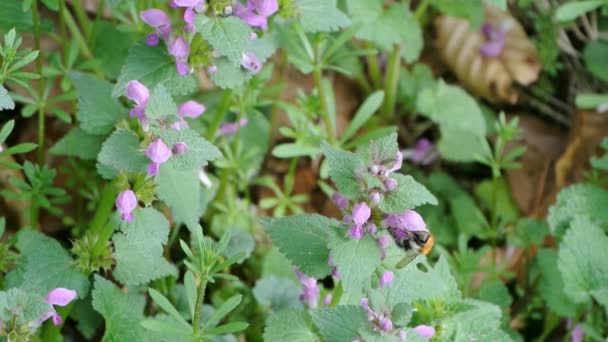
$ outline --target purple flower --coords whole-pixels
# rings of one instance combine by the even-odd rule
[[[391,240],[391,237],[384,235],[379,237],[378,236],[376,242],[381,251],[381,259],[383,260],[386,256],[386,250],[390,244]]]
[[[227,123],[222,123],[218,131],[217,135],[221,136],[230,135],[236,134],[239,128],[245,126],[248,122],[247,118],[243,118],[237,123],[231,123],[225,122]]]
[[[175,143],[172,149],[172,152],[175,154],[182,154],[187,152],[188,148],[187,144],[184,142],[179,142]]]
[[[389,317],[381,317],[379,321],[379,326],[380,330],[385,332],[389,332],[393,330],[393,324]]]
[[[385,188],[386,186],[387,191],[392,191],[396,189],[398,185],[397,181],[391,178],[387,178],[384,182]]]
[[[582,342],[584,337],[584,333],[583,332],[580,324],[577,324],[573,330],[572,330],[570,342]],[[573,321],[570,318],[567,322],[567,329],[571,329]]]
[[[140,123],[143,127],[147,127],[147,119],[145,115],[145,111],[150,95],[148,88],[144,85],[136,80],[132,80],[127,83],[126,88],[126,96],[136,104],[130,111],[130,117],[137,117]],[[148,129],[144,129],[145,132]]]
[[[239,0],[234,1],[234,14],[250,26],[255,27],[259,27],[266,31],[268,22],[267,18],[277,12],[279,7],[277,0],[247,0],[247,5],[243,6]]]
[[[360,301],[360,305],[367,313],[368,321],[377,326],[381,331],[386,332],[391,332],[393,329],[393,323],[388,314],[378,313],[372,310],[369,306],[369,302],[368,298],[364,298]]]
[[[2,145],[0,143],[0,151],[1,153],[4,149]]]
[[[183,37],[178,37],[170,44],[169,49],[170,54],[175,57],[176,65],[176,69],[178,74],[184,76],[190,74],[191,70],[188,64],[188,57],[190,52],[190,48],[188,44]]]
[[[392,271],[387,271],[383,273],[379,281],[379,287],[381,287],[381,288],[392,283],[393,279],[394,279],[394,275]]]
[[[132,222],[133,218],[133,214],[132,213],[137,206],[137,199],[135,194],[132,190],[128,189],[127,190],[120,192],[116,199],[115,204],[118,212],[122,214],[122,220],[128,222]]]
[[[413,331],[417,334],[427,339],[431,338],[435,335],[435,331],[434,327],[426,325],[419,325],[415,327],[414,327]]]
[[[330,254],[328,258],[328,265],[332,267],[331,274],[336,280],[338,280],[342,277],[341,276],[337,268],[337,266],[334,262],[332,255]]]
[[[189,127],[188,123],[183,118],[196,118],[203,114],[206,110],[206,107],[204,105],[192,100],[189,100],[182,104],[178,109],[178,114],[177,112],[178,120],[169,127],[179,130]]]
[[[248,52],[243,54],[241,62],[241,66],[247,70],[248,70],[254,74],[256,74],[260,71],[262,66],[260,62],[255,54],[251,52]]]
[[[172,0],[172,6],[186,8],[183,18],[187,25],[186,28],[187,31],[192,31],[194,27],[194,20],[196,13],[200,13],[205,10],[206,0]]]
[[[171,32],[171,21],[167,14],[162,11],[158,9],[153,8],[141,12],[140,17],[144,23],[156,29],[155,33],[150,34],[146,39],[146,43],[150,46],[156,46],[159,41],[159,37],[165,40],[169,39]]]
[[[390,214],[385,217],[383,223],[390,228],[391,228],[403,231],[428,231],[428,230],[424,221],[420,214],[413,210],[407,210],[403,213],[399,214]]]
[[[331,303],[333,298],[332,294],[328,294],[324,297],[323,301],[323,303],[325,306],[329,306]]]
[[[319,298],[319,289],[317,285],[317,279],[313,278],[307,276],[301,272],[296,268],[294,270],[297,276],[303,287],[303,292],[300,296],[300,300],[305,303],[311,308],[316,308]]]
[[[506,34],[509,31],[510,27],[506,25],[500,25],[497,27],[486,21],[481,27],[481,31],[487,41],[481,46],[479,50],[482,55],[486,57],[495,57],[499,56],[502,52],[505,44]]]
[[[431,141],[425,138],[420,138],[416,143],[415,147],[412,149],[408,149],[404,150],[404,154],[406,159],[410,160],[413,164],[422,165],[429,165],[435,160],[437,156],[437,152],[433,145]]]
[[[346,210],[348,208],[349,204],[349,203],[348,199],[338,192],[334,192],[332,196],[332,200],[337,207],[342,210]]]
[[[207,73],[210,75],[212,75],[216,73],[217,71],[217,66],[215,64],[211,64],[207,69]]]
[[[386,172],[387,175],[395,171],[397,171],[401,169],[403,160],[403,155],[401,151],[397,151],[396,157],[395,158],[395,162],[393,166],[389,169]]]
[[[365,202],[362,202],[353,206],[351,219],[354,224],[351,227],[349,231],[349,237],[356,239],[361,239],[363,234],[363,225],[368,221],[371,216],[371,210]]]
[[[372,191],[370,195],[370,203],[373,205],[377,205],[380,201],[381,197],[380,192],[373,190]]]
[[[172,153],[170,149],[167,146],[161,139],[157,139],[149,145],[145,153],[152,162],[148,167],[148,174],[153,176],[157,174],[160,164],[164,163],[171,157]]]
[[[252,42],[253,41],[257,39],[258,38],[257,33],[256,33],[252,31],[251,33],[250,31],[249,38]]]
[[[48,293],[45,300],[47,304],[53,306],[57,305],[62,307],[67,305],[75,299],[77,295],[76,291],[64,288],[55,288]],[[48,319],[52,317],[53,324],[56,326],[61,324],[62,319],[53,307],[52,308],[35,321],[31,323],[31,326],[36,327],[40,326],[44,322]]]

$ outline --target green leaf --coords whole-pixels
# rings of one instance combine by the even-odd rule
[[[519,217],[519,211],[512,197],[509,185],[504,177],[496,178],[496,181],[488,180],[479,183],[474,190],[482,205],[489,211],[496,205],[496,214],[498,218],[502,223],[507,224],[514,223]],[[493,204],[495,200],[497,204]]]
[[[411,209],[424,204],[438,205],[436,197],[427,190],[425,186],[415,181],[412,176],[406,176],[398,173],[394,173],[390,176],[397,181],[398,186],[395,190],[385,193],[379,205],[380,210],[386,213],[401,213],[407,209]]]
[[[182,329],[191,330],[192,328],[184,319],[180,314],[170,302],[170,301],[159,292],[153,288],[149,288],[148,293],[155,303],[167,313],[175,319],[182,325]]]
[[[176,72],[174,58],[167,53],[166,49],[160,47],[151,47],[142,42],[132,46],[118,77],[117,82],[112,91],[112,97],[118,97],[124,94],[126,85],[130,80],[137,80],[145,85],[152,90],[156,85],[161,84],[165,85],[173,95],[182,95],[193,91],[193,86],[196,87],[196,82],[192,83],[193,76],[181,76]]]
[[[344,13],[337,8],[337,0],[295,0],[295,5],[300,16],[300,23],[305,32],[328,32],[335,31],[350,25],[350,20]]]
[[[369,96],[359,108],[355,114],[352,120],[340,139],[340,143],[342,144],[352,137],[371,117],[380,107],[383,101],[384,97],[384,91],[376,91]]]
[[[604,81],[608,81],[608,71],[605,67],[605,62],[608,58],[608,45],[607,43],[597,40],[591,42],[585,46],[583,53],[583,59],[588,70],[595,76],[600,79]]]
[[[155,191],[159,199],[165,202],[171,209],[173,215],[173,219],[177,224],[184,223],[193,232],[198,226],[199,218],[202,214],[201,201],[201,185],[198,176],[198,172],[195,170],[184,171],[176,170],[168,165],[162,164],[154,180],[156,185]]]
[[[139,139],[135,134],[127,130],[119,129],[114,132],[102,145],[98,158],[99,163],[110,167],[117,171],[124,171],[133,173],[144,172],[149,162],[148,158],[144,155],[143,150],[139,145]]]
[[[499,306],[484,302],[472,300],[466,300],[461,303],[474,308],[455,314],[443,323],[445,330],[442,335],[445,336],[445,340],[462,342],[477,341],[492,341],[503,342],[511,341],[510,337],[500,329],[501,319],[501,312]]]
[[[101,70],[108,78],[113,79],[117,78],[129,52],[129,49],[135,41],[136,36],[132,32],[124,30],[120,30],[120,27],[114,23],[97,19],[94,23],[92,30],[94,43],[92,53],[99,62],[98,64]],[[160,46],[158,49],[162,49]]]
[[[513,233],[509,238],[511,244],[516,246],[525,247],[532,245],[540,246],[543,242],[545,237],[549,232],[547,224],[542,220],[531,218],[524,218],[519,220],[515,226]]]
[[[314,333],[315,329],[311,318],[307,312],[303,310],[286,310],[273,314],[268,319],[264,331],[264,341],[271,342],[282,342],[286,341],[295,342],[317,342],[321,339]]]
[[[236,263],[241,263],[245,260],[249,258],[252,254],[255,248],[255,241],[253,236],[247,230],[237,227],[233,227],[226,230],[230,232],[230,239],[226,248],[223,253],[225,257],[230,258],[240,256],[236,261]]]
[[[472,29],[476,29],[480,27],[484,19],[484,12],[481,0],[455,1],[435,0],[431,0],[431,5],[444,14],[448,16],[462,18],[468,20]]]
[[[605,291],[608,287],[608,248],[608,238],[598,224],[592,221],[587,216],[577,216],[572,220],[570,229],[567,231],[560,245],[558,255],[558,267],[563,277],[565,294],[575,303],[584,303],[590,300],[591,294],[596,291]]]
[[[211,316],[205,322],[203,326],[205,330],[215,327],[222,319],[238,306],[242,299],[242,295],[238,294],[231,297],[222,303]]]
[[[31,322],[35,322],[39,318],[51,309],[51,306],[45,301],[45,297],[40,294],[27,292],[21,289],[14,288],[6,291],[0,291],[0,321],[7,322],[6,324],[12,323],[14,318],[17,327],[26,326]]]
[[[586,1],[580,1],[565,3],[559,6],[555,12],[555,19],[561,22],[565,22],[573,20],[605,4],[606,2],[603,0],[590,0]]]
[[[350,199],[357,199],[360,193],[360,187],[357,176],[357,171],[364,170],[365,168],[363,161],[358,156],[351,152],[339,150],[325,143],[320,146],[330,167],[329,175],[341,194]]]
[[[102,318],[93,308],[92,303],[89,296],[86,300],[79,300],[75,302],[70,313],[70,318],[74,319],[77,323],[76,328],[86,339],[91,340],[94,336],[97,330],[102,323]]]
[[[228,334],[244,330],[245,329],[249,326],[249,323],[243,322],[233,322],[231,323],[225,324],[209,330],[208,331],[209,334],[217,335],[224,334]]]
[[[318,329],[325,341],[347,342],[351,342],[359,337],[359,329],[363,328],[370,324],[367,319],[367,315],[361,307],[353,305],[342,305],[331,308],[316,310],[311,313],[313,322]]]
[[[111,94],[112,90],[112,84],[106,81],[102,81],[91,75],[77,72],[71,72],[70,77],[78,93],[78,100],[79,98],[77,117],[80,123],[80,126],[85,132],[96,135],[103,135],[111,132],[115,124],[121,119],[126,118],[126,111],[117,100],[112,98]]]
[[[331,254],[334,262],[341,276],[342,285],[345,291],[355,297],[371,286],[371,278],[374,271],[381,264],[381,252],[374,238],[368,235],[364,235],[362,239],[358,240],[354,239],[341,239],[335,242],[331,246]]]
[[[79,270],[75,267],[75,263],[66,250],[60,245],[58,241],[48,237],[38,232],[30,230],[21,230],[18,235],[17,248],[20,252],[21,256],[19,273],[20,284],[14,284],[23,290],[45,296],[50,290],[59,287],[67,288],[76,291],[79,298],[86,298],[89,288],[89,282],[86,276]]]
[[[439,150],[443,157],[458,161],[473,161],[475,154],[480,154],[484,152],[482,142],[485,141],[486,125],[481,109],[473,98],[459,87],[448,85],[440,80],[435,87],[425,87],[419,94],[416,106],[419,112],[439,125],[442,137],[439,143]]]
[[[272,276],[259,279],[253,289],[253,293],[257,302],[263,307],[276,312],[288,309],[298,309],[302,307],[302,304],[299,299],[301,291],[300,287],[291,279],[281,278]]]
[[[116,266],[114,273],[115,278],[125,285],[139,285],[164,276],[177,275],[177,269],[163,257],[163,246],[167,241],[169,230],[169,223],[161,213],[150,207],[142,209],[135,210],[133,222],[121,224],[124,233],[120,232],[115,233],[112,239],[114,243]]]
[[[496,304],[504,308],[510,306],[513,300],[510,294],[508,289],[502,281],[496,280],[492,280],[484,282],[480,287],[478,295],[479,299]]]
[[[197,30],[201,33],[202,37],[210,43],[216,51],[220,52],[222,56],[226,56],[229,61],[235,66],[239,66],[244,54],[250,51],[251,41],[249,37],[252,29],[240,19],[238,17],[232,16],[226,18],[218,17],[212,18],[204,16],[197,16],[196,23]]]
[[[474,235],[478,237],[485,237],[490,228],[489,224],[482,211],[478,207],[468,193],[464,193],[454,197],[449,200],[451,212],[454,217],[455,222],[458,228],[459,232],[469,235]]]
[[[144,319],[141,323],[141,326],[154,333],[155,341],[186,341],[192,336],[192,326],[190,329],[186,328],[171,316],[164,314],[159,314],[151,318]]]
[[[143,313],[145,305],[145,298],[134,292],[125,293],[111,282],[96,274],[94,284],[94,289],[92,293],[92,301],[94,309],[102,315],[105,321],[105,330],[103,340],[105,342],[142,341],[149,340],[149,335],[140,324],[144,317]]]
[[[73,128],[65,135],[50,149],[50,153],[54,155],[59,155],[77,157],[86,160],[95,160],[100,150],[105,137],[103,136],[90,134],[78,127]]]
[[[315,215],[298,215],[270,220],[266,226],[266,230],[271,237],[274,245],[296,266],[304,273],[315,278],[320,278],[325,276],[330,273],[331,269],[327,264],[329,255],[329,249],[327,245],[329,235],[334,227],[339,227],[340,223],[324,216],[313,214]]]
[[[1,83],[0,86],[0,111],[7,109],[11,110],[15,108],[15,104],[11,97],[9,96],[8,92]]]
[[[451,273],[449,266],[444,256],[440,257],[434,267],[431,267],[423,256],[420,256],[405,267],[394,272],[394,280],[390,287],[389,303],[405,302],[410,303],[416,300],[443,300],[447,302],[454,302],[459,301],[462,297],[455,279]]]
[[[608,191],[591,184],[575,184],[564,189],[559,192],[555,203],[549,210],[547,221],[554,235],[561,237],[574,218],[579,215],[589,215],[599,222],[604,223],[608,223],[608,212],[606,208],[608,204]]]
[[[175,116],[177,113],[177,106],[173,100],[172,96],[170,94],[163,84],[158,84],[152,91],[150,98],[145,110],[146,116],[151,119],[163,119],[169,116]]]
[[[194,170],[198,171],[201,167],[207,165],[208,161],[214,160],[222,157],[221,152],[215,146],[191,129],[183,129],[179,130],[170,129],[159,132],[160,136],[171,150],[174,144],[180,142],[186,143],[187,147],[187,152],[180,154],[173,154],[166,164],[177,170]]]
[[[14,128],[14,120],[10,120],[4,124],[0,130],[0,143],[4,143]]]
[[[37,144],[31,143],[22,143],[17,145],[9,147],[2,152],[3,154],[8,155],[18,154],[25,153],[29,152],[33,150],[37,147]]]
[[[577,307],[566,295],[564,291],[564,282],[561,274],[557,266],[558,253],[552,249],[542,248],[538,250],[536,262],[541,275],[538,292],[545,302],[548,308],[553,312],[561,316],[574,318]]]

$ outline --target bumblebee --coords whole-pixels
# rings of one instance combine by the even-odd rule
[[[434,237],[429,231],[420,231],[408,232],[403,236],[397,236],[394,230],[389,229],[390,232],[395,242],[398,246],[406,251],[406,256],[395,266],[398,268],[402,268],[411,262],[414,258],[420,254],[427,255],[431,250],[434,244]]]

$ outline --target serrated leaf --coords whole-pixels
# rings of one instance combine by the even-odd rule
[[[134,42],[136,37],[133,32],[122,30],[114,23],[97,19],[93,27],[94,44],[92,53],[99,62],[98,64],[103,73],[110,79],[115,79],[119,74],[129,52],[129,49]]]
[[[560,272],[557,266],[557,260],[558,256],[556,251],[552,249],[541,248],[538,252],[536,259],[541,276],[539,286],[538,292],[545,302],[548,308],[555,313],[561,316],[574,318],[577,307],[564,293],[564,283]]]
[[[462,342],[477,341],[489,341],[506,342],[511,341],[510,337],[500,329],[501,321],[501,312],[499,307],[490,303],[472,300],[465,300],[463,303],[472,307],[471,309],[455,314],[443,322],[445,329],[442,335],[446,340]]]
[[[102,323],[102,318],[99,313],[94,310],[91,301],[89,296],[86,300],[79,300],[75,302],[72,308],[70,318],[74,319],[77,323],[76,327],[79,332],[87,339],[91,339],[95,336],[96,331]]]
[[[145,208],[134,212],[133,223],[123,223],[123,228],[124,233],[120,232],[115,233],[112,239],[114,243],[116,265],[114,276],[122,283],[128,285],[139,285],[164,276],[177,275],[177,269],[163,257],[163,246],[167,241],[169,230],[169,223],[161,213],[152,208]]]
[[[456,281],[450,271],[449,265],[442,255],[433,268],[430,266],[424,257],[420,256],[405,267],[394,272],[394,280],[390,287],[389,303],[405,302],[410,303],[415,300],[442,300],[452,302],[458,301],[462,297],[457,285]],[[418,263],[423,266],[424,272],[419,268]]]
[[[177,106],[174,101],[172,97],[167,89],[163,84],[158,84],[152,91],[150,98],[145,110],[146,116],[151,119],[162,119],[177,114]]]
[[[160,136],[171,150],[174,144],[180,142],[186,143],[187,147],[187,152],[180,154],[173,154],[166,164],[175,169],[184,171],[189,170],[194,170],[198,171],[201,167],[207,165],[208,161],[214,160],[222,157],[221,152],[211,143],[194,131],[190,129],[183,129],[179,130],[169,129],[159,132]]]
[[[596,223],[585,216],[577,216],[572,220],[570,229],[565,234],[559,249],[558,256],[558,267],[563,277],[565,294],[575,303],[583,303],[589,301],[591,292],[605,290],[608,286],[608,248],[608,238],[601,228]]]
[[[363,160],[356,155],[354,153],[337,149],[327,144],[323,143],[321,148],[329,165],[329,175],[341,194],[352,200],[358,198],[361,191],[357,176],[357,171],[365,168]]]
[[[35,231],[29,230],[21,230],[18,235],[17,248],[20,252],[22,256],[20,271],[20,284],[14,284],[26,291],[38,294],[45,297],[49,291],[55,288],[60,287],[71,289],[77,292],[78,298],[84,298],[88,295],[89,285],[88,278],[76,268],[73,260],[65,249],[55,240]]]
[[[417,182],[410,176],[395,173],[390,176],[397,181],[398,186],[395,190],[385,193],[379,205],[380,210],[386,213],[401,213],[408,209],[412,209],[423,204],[428,204],[437,205],[438,203],[436,197],[427,190],[425,186]]]
[[[147,166],[150,162],[143,152],[139,145],[138,137],[132,132],[127,130],[119,129],[114,132],[102,145],[98,158],[99,163],[107,166],[117,171],[124,171],[133,173],[144,172]]]
[[[302,307],[299,297],[301,290],[297,284],[292,279],[280,278],[273,276],[268,277],[259,279],[253,289],[253,293],[257,302],[263,307],[276,312],[288,309],[298,309]]]
[[[270,220],[265,229],[271,237],[274,245],[296,266],[304,273],[315,278],[320,278],[326,276],[332,269],[327,265],[329,254],[329,249],[327,246],[329,235],[332,229],[340,225],[337,221],[320,215],[312,214],[314,215],[298,215]]]
[[[154,180],[156,185],[155,191],[159,199],[165,202],[171,209],[174,221],[179,224],[184,223],[193,232],[198,226],[199,218],[202,214],[201,201],[201,186],[196,169],[186,171],[176,170],[168,165],[162,164]]]
[[[90,134],[78,127],[73,128],[65,135],[50,149],[50,153],[54,155],[59,155],[77,157],[86,160],[95,160],[100,150],[105,137],[103,136]]]
[[[504,308],[508,307],[513,301],[508,289],[502,281],[496,280],[485,281],[480,287],[479,290],[478,298],[485,301],[492,303]]]
[[[367,319],[367,315],[361,307],[353,305],[342,305],[331,308],[315,310],[311,314],[313,322],[318,329],[322,337],[327,341],[346,342],[350,342],[358,338],[359,334],[359,329],[363,328],[370,324]]]
[[[80,123],[80,126],[85,132],[96,135],[108,134],[119,119],[126,118],[126,109],[122,107],[118,101],[111,96],[112,88],[112,84],[106,81],[102,81],[91,75],[78,72],[71,72],[70,77],[78,93],[78,108],[77,117]]]
[[[374,238],[368,235],[364,235],[362,239],[358,240],[354,239],[338,240],[331,245],[331,254],[334,262],[341,276],[342,285],[346,293],[350,293],[355,297],[359,294],[363,294],[363,290],[371,286],[371,278],[374,271],[381,263],[381,252]]]
[[[11,97],[9,96],[8,92],[1,83],[0,86],[0,111],[7,109],[11,110],[15,108],[15,104]]]
[[[550,207],[547,220],[553,234],[559,237],[561,237],[566,229],[574,218],[579,215],[588,215],[600,222],[604,223],[608,222],[608,212],[606,208],[608,205],[608,191],[591,184],[576,184],[563,189],[558,193],[556,201],[554,205]]]
[[[337,31],[338,29],[346,27],[350,25],[350,20],[344,13],[337,8],[337,0],[295,0],[295,4],[300,16],[300,23],[305,32],[326,32]]]
[[[542,220],[531,218],[524,218],[519,220],[515,226],[513,233],[510,237],[511,244],[522,247],[527,247],[531,245],[541,245],[549,230],[547,224]]]
[[[286,341],[295,342],[317,342],[321,339],[315,334],[312,320],[307,312],[302,310],[285,310],[270,316],[267,321],[264,331],[264,341],[271,342],[282,342]]]
[[[234,227],[227,230],[231,233],[230,235],[230,239],[223,253],[225,257],[229,258],[234,257],[240,256],[236,263],[241,263],[252,255],[256,244],[253,236],[247,230],[240,228]]]
[[[0,321],[12,323],[14,318],[17,327],[26,326],[31,322],[34,322],[52,308],[45,300],[45,296],[34,293],[29,293],[21,289],[14,288],[6,291],[0,291]]]
[[[250,36],[251,28],[240,19],[234,16],[223,18],[221,17],[211,18],[203,16],[198,16],[196,23],[197,30],[213,47],[217,51],[223,56],[226,56],[229,61],[235,66],[239,66],[244,53],[249,52],[251,44]]]
[[[92,301],[94,309],[102,315],[105,321],[105,329],[103,340],[105,342],[142,341],[148,340],[149,336],[140,323],[144,318],[143,312],[145,304],[145,297],[133,292],[126,293],[122,291],[111,282],[95,274],[94,289],[92,292]]]
[[[168,54],[163,46],[151,47],[142,42],[132,46],[118,77],[117,82],[112,91],[112,97],[118,97],[125,94],[125,88],[127,83],[132,80],[136,80],[146,85],[148,89],[152,89],[159,84],[164,84],[174,96],[185,93],[182,83],[185,82],[191,83],[191,76],[180,76],[176,71],[174,58]]]

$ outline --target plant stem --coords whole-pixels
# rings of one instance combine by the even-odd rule
[[[414,14],[418,22],[422,24],[422,22],[421,22],[425,14],[429,4],[429,0],[422,0],[417,7]]]
[[[60,307],[56,309],[58,313],[62,318],[62,320],[60,324],[56,326],[53,324],[47,323],[44,327],[42,331],[41,336],[43,341],[58,341],[62,327],[63,327],[73,307],[74,301],[68,305],[64,307]]]
[[[382,83],[382,79],[379,65],[379,61],[376,55],[371,55],[367,57],[367,61],[369,73],[373,84],[373,88],[378,89],[381,87]]]
[[[492,264],[496,269],[496,254],[498,234],[498,216],[497,212],[498,208],[498,197],[497,193],[498,183],[498,176],[493,175],[492,182],[492,209],[491,218],[492,240]]]
[[[82,28],[84,33],[87,38],[90,38],[91,32],[89,20],[88,16],[82,5],[82,1],[72,1],[72,5],[76,14],[76,16]]]
[[[326,100],[326,95],[323,86],[323,77],[322,73],[323,63],[321,53],[318,42],[316,42],[314,48],[314,54],[315,66],[313,75],[314,77],[315,86],[317,90],[320,102],[321,110],[320,115],[323,121],[326,128],[326,133],[330,144],[335,146],[336,140],[335,133],[329,117],[329,113]]]
[[[206,287],[206,283],[205,274],[201,278],[201,282],[197,291],[197,299],[196,301],[194,315],[192,323],[193,329],[192,341],[199,341],[200,339],[199,332],[200,328],[200,324],[202,312],[202,308]]]
[[[401,48],[399,45],[395,45],[388,59],[386,75],[385,82],[385,100],[383,110],[384,117],[389,118],[393,115],[396,101],[396,94],[398,86],[399,75],[401,66]]]
[[[229,108],[231,100],[231,96],[232,94],[230,89],[225,89],[222,98],[219,105],[216,110],[215,115],[211,124],[207,132],[206,138],[211,142],[213,141],[219,128],[220,127],[225,115],[225,113]]]
[[[45,122],[43,97],[44,89],[43,78],[41,78],[37,81],[38,99],[39,103],[38,104],[38,164],[41,165],[44,163],[44,130]],[[31,9],[32,11],[32,16],[34,35],[34,49],[40,51],[40,20],[38,10],[38,1],[33,1]],[[42,61],[40,55],[36,60],[36,71],[41,77],[42,71]],[[33,225],[37,223],[37,220],[32,222]],[[37,214],[32,216],[37,218]],[[32,208],[33,210],[37,210],[37,208]]]
[[[114,206],[114,202],[118,194],[118,189],[113,181],[105,186],[102,192],[96,212],[90,224],[89,232],[87,232],[93,236],[98,238],[91,254],[97,255],[101,252],[110,238],[114,230],[115,226],[107,221],[113,210]]]
[[[89,60],[94,60],[94,56],[89,48],[87,43],[74,19],[68,9],[64,7],[63,12],[67,26],[73,38],[84,56]],[[104,76],[99,67],[97,63],[93,63],[95,73],[100,79],[104,79]],[[78,3],[78,1],[74,1],[73,3]]]

